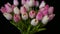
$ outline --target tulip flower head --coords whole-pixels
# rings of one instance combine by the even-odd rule
[[[16,22],[20,21],[21,17],[20,19],[20,15],[16,14],[14,14],[14,18],[13,16],[15,22]]]
[[[43,1],[42,1],[39,7],[40,8],[46,7],[45,6],[46,3]]]
[[[13,4],[16,6],[18,6],[19,2],[18,4],[18,0],[13,0]]]
[[[49,21],[49,19],[48,15],[46,15],[42,18],[42,22],[44,25],[48,23],[47,22]]]
[[[19,8],[18,7],[14,7],[14,14],[20,14]]]
[[[32,19],[31,24],[31,25],[35,26],[39,24],[37,23],[40,22],[36,19]]]
[[[7,13],[11,13],[12,11],[12,9],[9,5],[5,4],[5,6]]]
[[[22,18],[23,20],[27,20],[28,19],[28,15],[29,14],[26,13],[22,14]]]
[[[3,13],[6,13],[7,12],[5,7],[1,7],[0,11]]]
[[[12,15],[8,13],[3,13],[4,17],[8,20],[11,20],[12,19]]]
[[[29,17],[32,18],[34,18],[36,14],[37,13],[33,10],[32,9],[29,13]]]

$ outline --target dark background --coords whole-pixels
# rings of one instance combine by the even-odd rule
[[[60,23],[56,20],[60,20],[58,19],[59,15],[58,17],[57,14],[60,12],[58,10],[59,6],[58,8],[59,4],[58,0],[45,0],[45,2],[51,6],[54,6],[55,10],[54,8],[54,13],[57,15],[55,16],[53,20],[48,23],[45,27],[46,29],[47,27],[47,30],[36,33],[36,34],[40,33],[38,34],[56,34],[54,33],[58,34],[60,30],[59,29],[58,27],[60,26],[56,23]],[[0,34],[4,34],[2,33],[9,34],[20,34],[20,31],[13,25],[6,19],[5,18],[0,11]],[[13,0],[0,0],[0,9],[2,5],[3,7],[4,5],[5,4],[8,2],[12,4],[13,4]],[[20,3],[18,7],[21,6],[21,1],[19,0],[19,4]],[[38,1],[41,2],[41,1],[42,0]]]

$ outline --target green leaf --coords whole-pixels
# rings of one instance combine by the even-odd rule
[[[39,27],[38,32],[41,31],[46,30],[46,28],[40,28]]]

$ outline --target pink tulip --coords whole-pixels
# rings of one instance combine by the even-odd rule
[[[26,12],[26,8],[22,6],[20,9],[21,14],[27,13]]]
[[[54,8],[55,7],[49,7],[48,12],[48,14],[53,14]]]
[[[49,9],[49,5],[47,5],[44,7],[46,11],[47,10]]]
[[[3,13],[6,13],[7,12],[5,7],[1,7],[0,11]]]
[[[37,13],[33,10],[32,9],[29,13],[29,17],[32,18],[34,18],[36,14]]]
[[[11,4],[9,3],[6,4],[11,7]]]
[[[13,5],[12,5],[12,11],[14,8],[15,7],[17,6]]]
[[[48,10],[49,9],[49,5],[47,5],[44,7],[39,9],[40,12],[41,10],[41,12],[45,10]]]
[[[38,7],[39,6],[39,2],[37,1],[36,0],[34,4],[36,4],[34,5]]]
[[[44,15],[40,12],[39,11],[36,17],[37,20],[41,20],[43,16]]]
[[[45,10],[43,11],[42,12],[43,15],[48,15],[48,10]]]
[[[5,4],[5,6],[7,13],[11,13],[12,11],[12,9],[9,5]]]
[[[22,5],[24,5],[26,2],[26,0],[21,0]]]
[[[49,14],[49,21],[53,19],[55,16],[55,14],[51,14],[50,16]]]
[[[14,0],[13,3],[15,6],[18,6],[19,2],[18,4],[18,0]]]
[[[14,14],[14,18],[13,16],[15,22],[18,22],[20,19],[20,15]]]

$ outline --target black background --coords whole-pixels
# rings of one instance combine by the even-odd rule
[[[45,27],[46,29],[47,27],[47,30],[36,33],[36,34],[40,33],[38,34],[56,34],[54,33],[58,34],[60,30],[59,29],[58,27],[60,26],[56,23],[60,23],[57,21],[59,16],[57,16],[58,12],[59,13],[58,9],[59,7],[58,8],[59,4],[58,0],[45,0],[45,2],[51,6],[54,6],[55,10],[54,8],[54,12],[56,15],[54,18],[53,20],[48,23]],[[4,34],[2,33],[9,34],[20,34],[20,31],[13,25],[6,19],[5,18],[0,11],[0,34]],[[0,9],[2,5],[3,7],[4,5],[5,4],[8,2],[12,4],[13,4],[13,0],[0,0]],[[19,6],[18,7],[22,6],[21,5],[21,1],[19,0]],[[38,1],[41,2],[41,1],[42,0]]]

